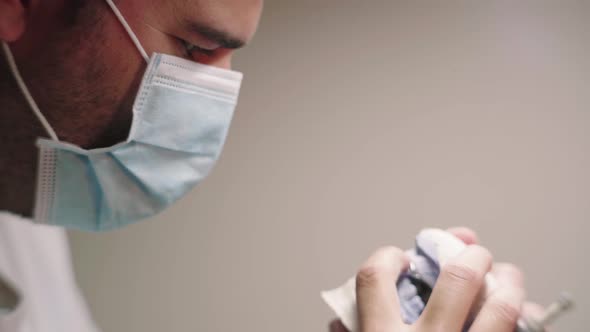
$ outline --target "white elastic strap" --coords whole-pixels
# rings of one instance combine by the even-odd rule
[[[150,63],[149,62],[149,57],[139,41],[139,40],[128,24],[125,19],[112,0],[105,0],[112,10],[119,21],[127,32],[129,36],[146,62]]]
[[[49,123],[40,110],[29,91],[21,76],[15,61],[12,53],[9,47],[6,42],[2,42],[2,46],[10,69],[23,95],[27,101],[34,113],[45,129],[52,140],[59,141],[59,140],[55,132]]]

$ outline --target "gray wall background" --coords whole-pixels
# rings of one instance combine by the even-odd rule
[[[256,40],[236,57],[235,67],[246,73],[242,96],[223,157],[211,177],[178,204],[155,219],[120,231],[98,235],[73,233],[71,237],[77,275],[96,319],[105,331],[325,331],[332,314],[319,298],[319,291],[341,284],[376,247],[387,244],[409,247],[416,232],[426,226],[465,225],[476,229],[497,260],[515,262],[527,273],[529,297],[546,305],[563,289],[573,292],[578,302],[577,310],[558,323],[554,331],[586,331],[590,325],[588,275],[590,196],[590,1],[571,1],[302,1],[270,0],[267,5]]]

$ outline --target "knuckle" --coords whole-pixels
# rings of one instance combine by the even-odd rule
[[[490,312],[494,319],[500,322],[506,323],[512,325],[516,323],[520,315],[520,309],[512,303],[505,301],[497,301],[490,303]]]
[[[403,251],[396,247],[389,246],[378,249],[358,271],[356,275],[356,288],[374,287],[381,282],[390,278],[394,278],[403,264],[407,260]]]
[[[486,248],[482,246],[478,245],[472,245],[467,248],[473,250],[477,251],[478,255],[480,255],[482,260],[484,260],[488,262],[492,262],[493,260],[493,256],[491,252]]]
[[[356,277],[356,285],[357,289],[369,287],[373,287],[380,282],[380,281],[387,272],[385,267],[380,265],[374,264],[367,264],[362,267],[358,270]]]
[[[394,269],[398,272],[403,269],[409,265],[409,259],[404,251],[396,247],[385,247],[384,249],[388,258],[389,264],[388,266],[392,267]]]
[[[483,275],[479,272],[472,268],[466,265],[455,263],[447,263],[443,268],[442,273],[443,277],[453,283],[463,285],[469,285],[479,283],[483,280]]]

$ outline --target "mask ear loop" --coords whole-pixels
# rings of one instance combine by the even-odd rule
[[[59,138],[39,108],[26,85],[15,62],[14,57],[7,43],[2,40],[2,47],[9,66],[9,68],[13,75],[22,94],[51,139],[55,141],[59,141]],[[124,28],[140,53],[144,60],[149,63],[149,57],[139,41],[137,37],[125,20],[121,13],[115,5],[112,0],[105,0],[114,13],[117,18]]]
[[[4,52],[10,69],[21,91],[27,102],[42,125],[52,140],[59,141],[58,137],[53,129],[38,107],[20,74],[12,53],[7,43],[2,41],[2,47]]]
[[[114,13],[117,18],[124,28],[140,53],[147,63],[149,63],[149,57],[144,49],[141,44],[139,40],[128,24],[123,16],[112,0],[105,0]]]

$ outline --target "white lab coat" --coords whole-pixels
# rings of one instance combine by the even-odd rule
[[[28,220],[9,213],[0,211],[0,277],[19,294],[19,303],[12,312],[0,314],[0,332],[94,332],[98,331],[92,320],[85,303],[78,288],[74,277],[68,243],[65,231],[56,227],[35,224]]]

